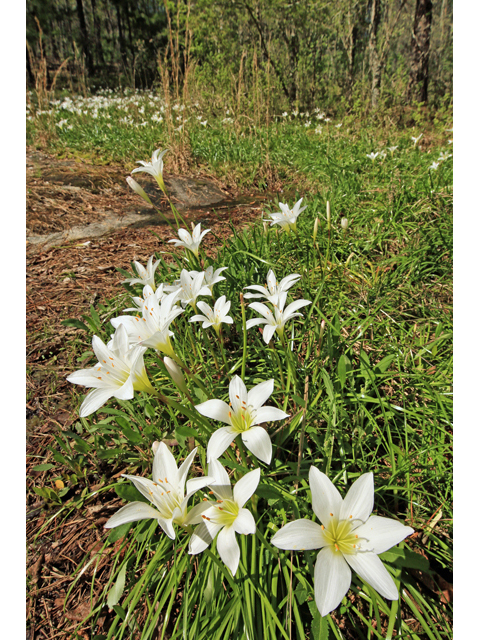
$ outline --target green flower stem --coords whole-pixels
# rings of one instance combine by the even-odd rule
[[[178,227],[179,227],[178,218],[179,218],[184,226],[188,228],[187,222],[185,220],[181,215],[180,213],[173,204],[165,190],[163,190],[163,192],[167,199],[171,209],[174,215],[177,226]]]
[[[210,350],[214,360],[216,370],[218,371],[219,367],[214,348],[212,342],[208,338],[205,331],[202,331],[204,342],[208,343],[208,347]]]
[[[274,343],[272,341],[272,349],[274,353],[276,358],[280,376],[281,384],[284,391],[286,390],[286,388],[284,378],[283,371],[280,359],[279,357]]]
[[[224,372],[226,376],[228,371],[228,366],[226,358],[224,343],[221,327],[219,327],[217,332],[217,336],[219,340],[221,349],[220,348],[222,356],[224,365]]]
[[[243,293],[240,293],[240,301],[242,313],[243,340],[243,352],[241,374],[241,379],[244,380],[245,378],[245,372],[247,353],[247,337],[246,320],[245,305],[244,300]]]
[[[304,442],[306,423],[306,415],[308,399],[309,380],[309,376],[307,375],[305,380],[304,397],[305,406],[303,408],[302,424],[301,428],[299,448],[297,468],[297,478],[301,477],[300,476],[301,463],[303,454]],[[298,479],[296,485],[296,490],[298,490]]]

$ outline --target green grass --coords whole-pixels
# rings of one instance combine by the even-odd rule
[[[190,308],[174,322],[176,352],[201,380],[208,395],[190,380],[189,388],[196,401],[226,397],[230,377],[244,366],[247,389],[263,380],[275,378],[274,402],[292,416],[272,438],[275,454],[270,466],[261,465],[263,477],[253,504],[258,535],[241,537],[241,564],[233,579],[215,552],[215,545],[193,560],[187,553],[188,534],[180,532],[175,545],[149,520],[111,530],[106,545],[123,538],[103,599],[92,611],[92,630],[108,592],[118,580],[114,622],[103,638],[151,638],[160,623],[164,638],[377,638],[402,636],[414,639],[452,638],[451,609],[417,579],[416,571],[452,578],[452,160],[444,160],[436,171],[428,168],[441,152],[451,150],[445,130],[451,121],[423,122],[427,145],[414,148],[410,137],[423,131],[417,126],[404,130],[347,116],[338,130],[331,121],[319,134],[293,119],[256,127],[221,122],[224,116],[209,114],[206,128],[194,116],[173,138],[163,122],[147,126],[121,125],[117,108],[107,108],[107,117],[67,114],[72,130],[60,129],[53,124],[66,116],[57,109],[27,123],[30,142],[43,130],[49,148],[57,153],[68,151],[133,166],[134,160],[149,158],[154,148],[171,144],[173,149],[188,148],[191,164],[239,185],[270,189],[266,167],[272,168],[285,189],[294,189],[308,206],[298,220],[298,236],[257,224],[219,244],[214,266],[227,266],[226,280],[214,286],[214,299],[226,294],[235,324],[226,332],[225,353],[229,373],[222,372],[222,353],[212,331],[188,322]],[[375,513],[408,522],[418,535],[383,555],[402,595],[398,603],[384,600],[355,576],[351,590],[334,615],[321,619],[313,601],[313,566],[317,552],[280,552],[269,543],[273,531],[292,519],[312,516],[308,471],[312,464],[327,474],[343,493],[362,472],[375,472]],[[186,439],[194,433],[203,470],[208,434],[219,425],[199,418],[172,384],[158,356],[149,350],[145,357],[152,384],[175,403],[168,405],[139,394],[130,402],[112,401],[89,418],[77,421],[56,460],[74,470],[94,470],[108,479],[103,491],[114,489],[124,499],[135,499],[133,489],[125,482],[109,483],[108,478],[120,469],[148,477],[151,471],[151,443],[157,439],[177,438],[176,459],[186,457]],[[263,284],[270,266],[279,280],[289,273],[299,273],[302,279],[290,290],[289,301],[304,297],[314,303],[302,310],[304,317],[287,324],[288,343],[295,343],[290,352],[275,337],[267,347],[255,327],[248,331],[245,352],[239,293],[247,284]],[[177,253],[178,259],[162,261],[155,280],[171,284],[178,276],[184,255]],[[84,335],[88,342],[93,331],[107,342],[113,328],[93,316]],[[121,294],[103,316],[118,316],[129,300]],[[244,467],[227,453],[221,460],[237,478]],[[373,163],[365,154],[394,145],[399,148]],[[132,106],[132,118],[138,123],[153,107]],[[305,436],[299,474],[297,468],[302,428]],[[342,216],[350,221],[347,234],[339,227]],[[441,508],[441,518],[431,530],[427,527]],[[321,220],[315,244],[313,234],[315,217]],[[331,227],[326,220],[326,201],[331,205]],[[88,356],[78,368],[95,364]]]

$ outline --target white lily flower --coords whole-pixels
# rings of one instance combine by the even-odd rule
[[[427,168],[430,170],[437,170],[440,164],[439,162],[432,162],[432,164]]]
[[[170,243],[175,243],[175,247],[181,246],[193,252],[197,258],[199,254],[199,247],[201,242],[203,238],[210,230],[210,229],[205,230],[201,233],[201,222],[194,227],[192,234],[182,228],[178,230],[178,233],[180,240],[174,239],[167,241]]]
[[[174,335],[169,329],[171,322],[179,315],[183,313],[183,309],[175,304],[178,296],[177,292],[171,293],[162,299],[160,304],[150,289],[152,295],[148,295],[149,290],[146,285],[144,292],[145,301],[142,307],[142,317],[134,316],[122,316],[111,319],[111,323],[115,328],[121,325],[125,326],[131,344],[140,344],[145,347],[150,347],[167,355],[176,358],[169,338]]]
[[[247,330],[254,326],[261,324],[265,324],[263,332],[263,340],[267,345],[276,331],[281,338],[283,335],[285,323],[289,320],[295,317],[302,317],[302,314],[296,312],[301,308],[310,304],[312,302],[302,299],[295,301],[283,309],[286,299],[288,293],[284,292],[278,296],[277,302],[273,301],[274,307],[273,313],[265,304],[257,302],[250,303],[249,307],[261,314],[264,318],[254,318],[246,321],[246,327]]]
[[[162,150],[158,149],[153,152],[151,162],[137,161],[142,167],[135,168],[131,173],[133,174],[139,172],[145,172],[153,176],[156,180],[161,190],[165,193],[166,190],[163,178],[163,156],[169,149]]]
[[[205,550],[217,535],[217,549],[221,559],[234,576],[238,568],[240,557],[240,549],[235,534],[254,534],[256,530],[255,521],[250,511],[244,508],[245,503],[249,500],[256,490],[260,479],[260,469],[258,468],[244,475],[235,485],[232,492],[230,481],[227,473],[218,460],[212,460],[208,466],[208,474],[215,479],[215,484],[208,485],[217,498],[216,503],[207,502],[208,508],[190,520],[193,524],[200,522],[189,542],[189,554],[198,554]]]
[[[219,274],[225,270],[229,267],[220,267],[214,271],[213,266],[208,266],[204,273],[204,283],[210,290],[213,296],[213,285],[221,281],[227,279]],[[194,271],[189,271],[191,276],[195,276],[200,272]]]
[[[185,308],[189,303],[195,308],[197,298],[200,296],[211,296],[212,294],[210,287],[205,284],[204,272],[194,272],[194,274],[183,269],[180,275],[180,287],[175,290],[181,303]]]
[[[314,583],[316,604],[323,617],[338,606],[350,587],[352,569],[381,595],[391,600],[398,600],[398,591],[392,578],[378,556],[415,532],[412,528],[392,519],[371,515],[374,501],[374,490],[373,473],[366,473],[359,477],[350,488],[344,500],[327,476],[314,467],[310,467],[309,479],[313,509],[322,525],[307,519],[293,521],[280,529],[273,537],[271,543],[281,549],[291,550],[320,549],[315,566]]]
[[[263,406],[273,392],[274,386],[273,379],[261,383],[255,386],[248,392],[244,383],[237,375],[230,382],[229,389],[230,405],[219,399],[210,400],[195,406],[196,410],[206,417],[223,422],[228,425],[217,430],[211,437],[207,446],[207,462],[215,459],[222,455],[240,433],[245,446],[258,458],[267,464],[271,463],[272,447],[270,438],[266,430],[258,425],[262,423],[284,419],[289,416],[284,411],[272,406]]]
[[[128,283],[132,285],[138,283],[144,285],[148,285],[155,291],[155,286],[154,275],[157,268],[161,261],[157,260],[153,265],[153,260],[155,256],[152,255],[148,260],[146,268],[142,264],[137,261],[133,263],[135,267],[139,277],[135,278],[128,278],[123,281],[124,283]]]
[[[394,151],[399,148],[397,147],[399,146],[390,146],[392,147],[388,147],[388,149],[391,153],[393,156]]]
[[[152,286],[146,285],[143,290],[143,296],[141,297],[138,296],[132,297],[132,301],[135,307],[130,307],[123,310],[125,312],[132,311],[137,312],[141,312],[144,305],[146,301],[149,296],[153,295],[157,302],[161,302],[164,297],[166,297],[166,293],[164,291],[164,286],[162,282],[153,292]]]
[[[147,348],[140,346],[130,347],[126,327],[118,327],[108,347],[97,336],[93,336],[92,347],[98,360],[94,367],[77,371],[68,376],[67,380],[72,383],[95,388],[86,397],[80,408],[79,417],[85,417],[95,412],[111,397],[123,400],[133,399],[134,391],[155,392],[149,381],[144,365],[143,355]]]
[[[449,158],[453,155],[446,152],[441,152],[438,159],[438,162],[442,162],[447,160]]]
[[[415,148],[416,146],[419,141],[423,136],[423,134],[421,134],[417,137],[411,136],[411,139],[413,142]]]
[[[378,156],[379,156],[379,152],[373,152],[371,153],[366,155],[366,157],[372,160],[373,163]]]
[[[267,274],[266,287],[258,285],[250,285],[244,288],[247,289],[251,289],[260,293],[246,293],[244,296],[245,299],[265,297],[271,303],[272,299],[291,288],[295,284],[296,284],[301,277],[299,274],[291,274],[285,277],[278,283],[274,272],[271,268]]]
[[[192,451],[178,469],[174,456],[165,443],[161,442],[156,450],[153,462],[152,480],[137,476],[122,474],[122,476],[132,481],[137,490],[152,503],[154,507],[139,501],[132,502],[124,506],[105,523],[105,528],[112,528],[130,522],[146,519],[155,519],[169,538],[175,539],[174,523],[186,527],[199,512],[198,505],[187,513],[187,504],[190,497],[197,491],[215,482],[215,478],[208,476],[194,478],[186,481],[187,474],[194,458],[197,448]],[[208,508],[205,503],[201,503],[203,510]]]
[[[294,205],[293,209],[289,208],[288,204],[282,203],[278,203],[281,211],[268,214],[271,220],[270,225],[279,224],[284,230],[289,231],[292,229],[296,232],[296,224],[299,214],[306,209],[306,206],[300,208],[303,198],[302,198]]]
[[[203,301],[199,301],[197,304],[198,308],[206,315],[196,315],[190,318],[190,322],[201,321],[203,322],[202,328],[208,328],[212,325],[218,336],[221,323],[233,324],[233,319],[227,315],[231,306],[231,302],[226,300],[226,296],[222,295],[215,303],[213,311],[210,306]]]

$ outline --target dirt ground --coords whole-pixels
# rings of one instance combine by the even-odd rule
[[[49,488],[58,493],[58,486],[53,479],[63,475],[61,465],[54,461],[49,447],[58,451],[55,435],[68,429],[77,419],[78,404],[72,400],[72,387],[64,378],[79,366],[73,361],[68,347],[69,341],[81,334],[87,350],[89,337],[77,329],[61,325],[62,320],[81,317],[89,308],[122,293],[120,283],[123,279],[117,268],[131,270],[131,261],[137,260],[144,264],[155,251],[172,251],[172,246],[164,242],[173,237],[172,231],[153,210],[127,187],[125,180],[126,173],[122,167],[99,167],[72,160],[61,160],[27,149],[27,421],[26,445],[27,461],[27,640],[72,638],[75,628],[80,637],[90,637],[89,625],[76,629],[90,611],[90,592],[95,563],[85,570],[66,599],[75,571],[87,556],[93,558],[107,538],[102,526],[121,502],[110,495],[91,499],[80,509],[72,508],[73,502],[87,485],[88,493],[103,486],[95,474],[82,480],[56,504],[34,492],[35,488]],[[176,203],[189,221],[200,222],[221,238],[231,235],[230,222],[239,228],[260,217],[262,196],[243,193],[240,205],[236,199],[239,194],[226,192],[222,185],[195,175],[196,181],[202,179],[200,196],[194,204],[216,197],[216,203],[191,208],[178,198]],[[95,571],[94,602],[110,575],[114,545],[106,549]],[[89,227],[115,218],[121,226],[103,228],[104,235],[90,234]],[[208,255],[213,255],[218,242],[211,233],[202,241]],[[95,633],[100,634],[109,627],[107,607]],[[41,463],[53,463],[52,468],[44,471],[32,470]],[[72,228],[77,230],[74,241],[67,239]],[[108,483],[123,472],[114,469]],[[163,211],[168,212],[168,203],[158,201]]]

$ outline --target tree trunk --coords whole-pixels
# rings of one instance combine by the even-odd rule
[[[80,25],[80,29],[82,42],[82,47],[85,58],[87,69],[89,75],[93,75],[93,63],[90,51],[87,28],[86,23],[84,9],[82,0],[76,0],[77,10]]]
[[[430,47],[430,38],[432,19],[432,0],[416,0],[416,5],[412,37],[411,41],[412,55],[409,81],[407,89],[407,96],[410,101],[427,102],[428,96],[428,71]]]
[[[380,0],[372,0],[370,17],[369,38],[369,42],[368,46],[369,50],[369,62],[371,77],[371,104],[374,109],[377,108],[380,95],[381,71],[381,64],[377,46],[377,34],[380,21]]]
[[[123,30],[123,26],[121,17],[120,8],[118,0],[115,5],[116,7],[117,19],[119,35],[119,41],[120,51],[122,62],[126,69],[127,59],[126,48]]]
[[[95,35],[95,49],[96,53],[97,61],[103,67],[105,63],[101,41],[101,28],[100,23],[98,17],[96,6],[96,0],[90,0],[92,10],[93,20]]]

